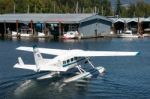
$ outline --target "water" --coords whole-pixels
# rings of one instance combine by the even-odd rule
[[[146,99],[150,99],[150,78],[149,80],[150,74],[150,45],[149,47],[150,42],[150,38],[136,39],[120,39],[116,38],[110,39],[106,39],[99,38],[101,39],[91,39],[76,41],[67,41],[47,40],[43,39],[37,40],[26,39],[20,40],[0,40],[0,99]],[[135,57],[100,57],[92,58],[92,62],[97,66],[101,65],[106,68],[106,73],[97,78],[90,79],[86,79],[79,82],[75,82],[65,85],[58,79],[51,79],[39,81],[34,78],[38,77],[45,73],[35,73],[31,71],[18,69],[14,69],[13,66],[17,61],[17,59],[20,55],[23,58],[24,62],[30,64],[34,64],[33,57],[32,53],[19,51],[16,51],[15,48],[19,46],[31,46],[36,45],[40,47],[54,48],[63,49],[71,49],[78,48],[86,50],[102,50],[111,51],[109,50],[116,51],[140,51],[140,55]],[[45,55],[44,53],[43,57],[51,58],[55,56]]]

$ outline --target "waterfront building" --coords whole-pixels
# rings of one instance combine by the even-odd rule
[[[0,15],[0,28],[1,26],[0,33],[2,34],[6,34],[6,35],[11,31],[16,31],[17,33],[21,33],[26,32],[28,35],[29,33],[31,34],[35,36],[36,36],[38,32],[42,32],[48,36],[48,35],[61,36],[68,31],[77,31],[84,37],[94,37],[99,36],[106,33],[110,33],[111,28],[112,24],[111,20],[105,17],[100,16],[96,14],[74,14],[66,13],[68,14],[46,14],[40,13],[42,14],[4,14]]]
[[[109,19],[113,20],[113,24],[115,29],[114,30],[115,33],[119,34],[127,30],[131,30],[134,34],[139,33],[141,34],[146,33],[150,33],[150,17],[146,18],[111,18]]]

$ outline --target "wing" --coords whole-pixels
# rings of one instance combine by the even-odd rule
[[[92,57],[97,56],[135,56],[140,53],[138,52],[128,52],[114,51],[90,51],[76,50],[72,50],[73,56],[78,57],[89,57],[94,56]]]
[[[38,48],[39,52],[41,53],[55,55],[62,55],[66,53],[67,53],[68,50],[57,49],[43,48]],[[21,46],[15,49],[25,51],[32,52],[33,52],[33,47],[32,47]]]
[[[119,51],[88,51],[75,49],[73,50],[68,50],[56,49],[42,48],[38,48],[39,52],[41,53],[55,55],[69,55],[67,54],[77,57],[89,57],[94,56],[92,57],[97,56],[135,56],[140,53],[138,52],[125,52],[121,51],[123,52]],[[19,50],[33,52],[33,48],[32,47],[28,47],[22,46],[15,49]]]

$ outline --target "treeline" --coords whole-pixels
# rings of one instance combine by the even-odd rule
[[[138,0],[137,2],[126,5],[121,4],[120,0],[116,0],[115,5],[113,5],[113,8],[115,9],[112,9],[110,0],[0,0],[0,14],[9,13],[98,13],[101,15],[108,16],[112,16],[117,15],[121,17],[132,17],[137,16],[142,17],[146,17],[150,15],[150,4],[147,4],[143,1],[145,0]]]

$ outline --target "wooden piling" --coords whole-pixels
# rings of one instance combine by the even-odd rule
[[[61,37],[61,22],[59,22],[59,37]]]
[[[17,37],[19,37],[20,36],[18,32],[19,32],[18,29],[18,25],[19,21],[17,19],[16,22],[16,27]]]
[[[7,29],[6,25],[6,21],[4,21],[4,38],[6,35]]]
[[[34,34],[33,29],[33,20],[31,20],[30,23],[30,27],[32,35]]]

